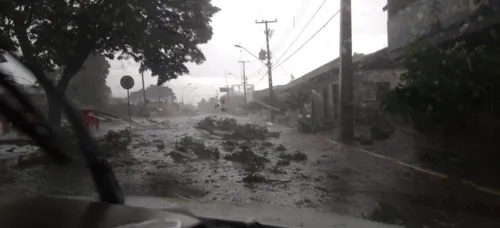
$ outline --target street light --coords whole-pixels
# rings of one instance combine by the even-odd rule
[[[248,50],[242,46],[237,44],[233,46],[244,50],[255,58],[257,59],[265,65],[267,66],[268,70],[267,75],[268,73],[269,87],[269,105],[273,107],[273,99],[274,91],[273,93],[272,72],[272,68],[271,57],[269,47],[269,33],[267,27],[267,21],[266,24],[266,29],[267,49],[267,54],[266,52],[262,50],[258,55],[263,57],[261,58],[260,58],[256,56]],[[275,114],[271,109],[269,110],[270,114],[270,118],[271,122],[274,122],[275,118]],[[266,58],[267,59],[267,63],[262,60],[262,59]]]
[[[258,57],[251,52],[249,50],[242,46],[237,44],[233,45],[236,47],[244,50],[258,60],[262,63],[267,66],[268,64],[263,61]]]
[[[192,104],[192,102],[194,98],[199,96],[199,94],[193,94],[189,100],[189,104]]]
[[[191,92],[195,90],[196,89],[198,88],[196,87],[194,87],[194,88],[188,91],[186,95],[187,98],[189,98]]]
[[[190,83],[184,87],[181,92],[181,103],[183,107],[184,103],[184,98],[183,100],[184,96],[183,94],[184,92],[184,91],[187,87],[191,85],[191,83]]]
[[[196,87],[194,87],[194,88],[188,91],[186,95],[187,100],[189,103],[188,102],[189,106],[191,105],[191,101],[189,100],[191,100],[190,95],[190,93],[196,89],[198,88]]]

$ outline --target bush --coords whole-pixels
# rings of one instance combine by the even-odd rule
[[[226,160],[240,163],[244,165],[246,170],[249,172],[257,172],[262,170],[268,162],[271,162],[267,158],[258,155],[251,150],[250,146],[246,144],[242,144],[238,150],[224,157]]]
[[[463,122],[466,115],[471,112],[482,112],[491,113],[497,117],[500,113],[500,53],[497,47],[476,47],[471,49],[463,43],[456,43],[452,48],[440,48],[432,44],[416,44],[409,47],[403,60],[404,72],[401,76],[401,84],[384,96],[382,104],[383,109],[394,114],[399,114],[407,117],[418,126],[454,126]]]
[[[211,117],[206,117],[197,123],[196,127],[202,129],[212,132],[215,130],[219,130],[228,132],[232,132],[224,135],[224,138],[228,140],[241,140],[239,139],[252,140],[256,139],[259,140],[263,140],[271,137],[278,138],[281,134],[278,132],[270,132],[265,126],[261,126],[254,124],[238,124],[236,119],[232,118],[219,118],[219,119],[214,116],[209,116]]]
[[[286,147],[282,144],[279,144],[278,147],[277,146],[275,150],[279,152],[283,152],[287,151]]]
[[[111,130],[106,133],[103,137],[99,139],[99,143],[103,151],[105,156],[115,156],[127,151],[128,147],[132,141],[132,132],[130,131],[130,127],[125,129],[116,131]]]
[[[248,173],[242,180],[243,182],[248,183],[261,183],[266,181],[265,177],[257,173]]]
[[[293,161],[306,161],[308,158],[306,154],[300,151],[296,151],[292,154],[286,153],[284,152],[280,153],[279,157],[284,160]]]
[[[218,148],[213,146],[207,146],[202,142],[204,141],[200,140],[194,138],[190,136],[185,136],[180,139],[181,140],[176,141],[174,145],[176,150],[186,154],[193,154],[197,156],[198,158],[203,159],[216,159],[216,160],[220,158],[220,152]]]

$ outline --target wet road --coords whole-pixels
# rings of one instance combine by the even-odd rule
[[[147,127],[135,129],[134,141],[130,147],[130,154],[112,160],[115,171],[127,195],[177,197],[199,200],[212,200],[302,208],[311,208],[324,212],[333,212],[393,224],[399,224],[409,227],[500,227],[500,201],[497,197],[483,193],[455,181],[445,180],[398,165],[327,141],[318,135],[303,135],[290,128],[276,125],[268,126],[271,131],[279,131],[282,135],[278,138],[269,139],[267,143],[256,140],[254,152],[271,160],[259,173],[267,179],[265,183],[249,184],[242,181],[246,174],[245,169],[239,164],[222,159],[214,160],[196,160],[184,164],[174,162],[168,153],[174,150],[173,146],[181,137],[188,136],[202,140],[205,145],[219,146],[222,157],[230,153],[221,147],[223,140],[207,132],[192,127],[205,116],[190,117],[169,118],[169,127],[159,127],[153,124]],[[38,164],[12,169],[2,175],[0,193],[33,194],[31,193],[89,195],[94,193],[90,179],[83,168],[77,165],[69,168],[43,164]],[[307,161],[293,162],[288,165],[277,168],[276,164],[280,159],[281,152],[276,149],[281,143],[286,149],[287,153],[299,151],[307,155]],[[255,122],[266,125],[260,121],[247,118],[237,117],[239,123]],[[163,142],[166,148],[155,146],[159,141]]]

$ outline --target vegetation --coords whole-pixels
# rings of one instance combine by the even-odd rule
[[[116,131],[111,130],[107,132],[104,136],[99,139],[99,143],[103,151],[105,156],[117,156],[128,150],[128,147],[132,141],[132,133],[129,127],[125,129]]]
[[[259,173],[264,170],[266,164],[270,162],[270,160],[262,156],[257,155],[256,153],[251,150],[251,146],[247,144],[241,144],[238,150],[230,154],[225,156],[224,158],[229,161],[237,162],[243,165],[247,174],[243,179],[243,182],[248,183],[256,183],[263,182],[267,179]]]
[[[159,99],[158,98],[162,101],[165,101],[168,97],[172,97],[172,100],[176,98],[174,93],[172,89],[168,86],[149,85],[146,89],[146,97],[150,99],[154,99],[150,102],[155,102]],[[131,101],[138,101],[142,102],[143,93],[142,89],[136,91],[130,92],[130,97]]]
[[[249,141],[254,140],[264,140],[268,138],[278,138],[281,134],[278,132],[270,132],[267,127],[254,124],[238,124],[237,120],[233,118],[218,118],[214,116],[209,116],[201,120],[197,123],[196,127],[210,132],[215,133],[215,130],[223,131],[228,132],[223,134],[224,139],[229,140],[245,140]]]
[[[212,97],[207,100],[204,98],[199,102],[197,106],[199,110],[201,110],[205,112],[214,112],[215,110],[215,106],[220,103],[219,102],[216,97]]]
[[[284,101],[284,105],[288,108],[287,109],[293,110],[297,110],[302,109],[304,104],[310,102],[311,98],[311,92],[305,89],[302,89],[294,92],[290,92],[286,93]]]
[[[192,154],[201,159],[214,159],[216,160],[220,158],[220,152],[218,148],[213,146],[206,146],[203,142],[202,140],[196,139],[190,136],[184,136],[179,140],[175,142],[175,149],[178,151],[188,155]]]
[[[66,92],[68,99],[80,105],[89,105],[100,108],[105,108],[111,97],[111,89],[106,84],[106,80],[109,73],[110,65],[104,56],[91,54],[86,60],[82,68],[74,77],[71,81]],[[58,73],[62,73],[61,69]]]
[[[279,157],[284,160],[293,161],[306,161],[308,158],[306,154],[300,151],[295,151],[295,152],[291,154],[283,152],[280,153]]]
[[[153,1],[59,1],[45,0],[35,1],[13,0],[0,1],[0,39],[5,40],[9,50],[15,51],[20,50],[23,54],[22,59],[35,75],[41,76],[58,69],[63,69],[61,76],[56,85],[57,90],[65,93],[71,81],[82,68],[90,54],[102,55],[109,59],[131,59],[140,63],[139,72],[150,70],[152,76],[158,76],[158,85],[189,72],[185,64],[191,62],[199,64],[206,60],[198,46],[208,42],[212,36],[211,18],[220,10],[211,4],[211,0],[200,0],[194,4],[190,1],[169,1],[165,0]],[[49,119],[54,124],[60,124],[61,114],[61,105],[48,96],[49,104]]]
[[[418,126],[429,126],[452,127],[462,125],[469,115],[477,113],[487,113],[495,117],[500,117],[500,69],[500,53],[498,48],[481,46],[469,49],[464,43],[457,43],[451,48],[441,49],[434,45],[424,44],[413,45],[408,50],[403,62],[404,72],[401,77],[401,84],[385,95],[382,106],[386,111],[405,116]]]
[[[279,152],[282,152],[287,151],[286,147],[282,144],[279,144],[275,150]]]
[[[248,170],[260,171],[264,168],[265,164],[269,162],[269,159],[266,158],[262,156],[257,155],[253,150],[252,152],[251,146],[247,144],[241,144],[238,150],[224,157],[226,160],[240,163],[246,165]]]

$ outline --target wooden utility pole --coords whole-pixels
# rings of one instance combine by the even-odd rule
[[[226,109],[229,113],[230,97],[230,91],[228,83],[227,78],[228,73],[226,69],[225,74],[225,79],[227,91],[226,95],[227,93],[226,100],[227,98],[226,103]]]
[[[161,91],[161,86],[157,86],[158,90],[157,93],[158,91],[158,103],[161,103],[160,93]]]
[[[144,73],[141,73],[142,81],[143,97],[143,101],[145,105],[146,103],[146,95],[145,86],[144,77]]]
[[[270,36],[270,31],[268,27],[269,22],[270,23],[276,23],[277,19],[273,20],[275,21],[270,21],[266,20],[256,21],[257,24],[265,24],[265,34],[266,38],[267,58],[268,76],[269,86],[269,98],[270,106],[273,106],[273,96],[274,92],[273,91],[272,70],[271,56],[269,40]],[[273,124],[275,119],[275,114],[272,110],[268,110],[270,111],[270,120]]]
[[[350,143],[354,140],[353,123],[353,81],[352,77],[353,73],[352,66],[352,25],[351,4],[351,0],[341,0],[340,25],[340,49],[339,47],[340,55],[340,108],[340,138],[343,143]]]
[[[247,104],[247,80],[245,72],[245,64],[249,62],[250,61],[240,61],[238,62],[242,64],[243,72],[243,77],[242,75],[243,81],[244,97],[244,104]]]

